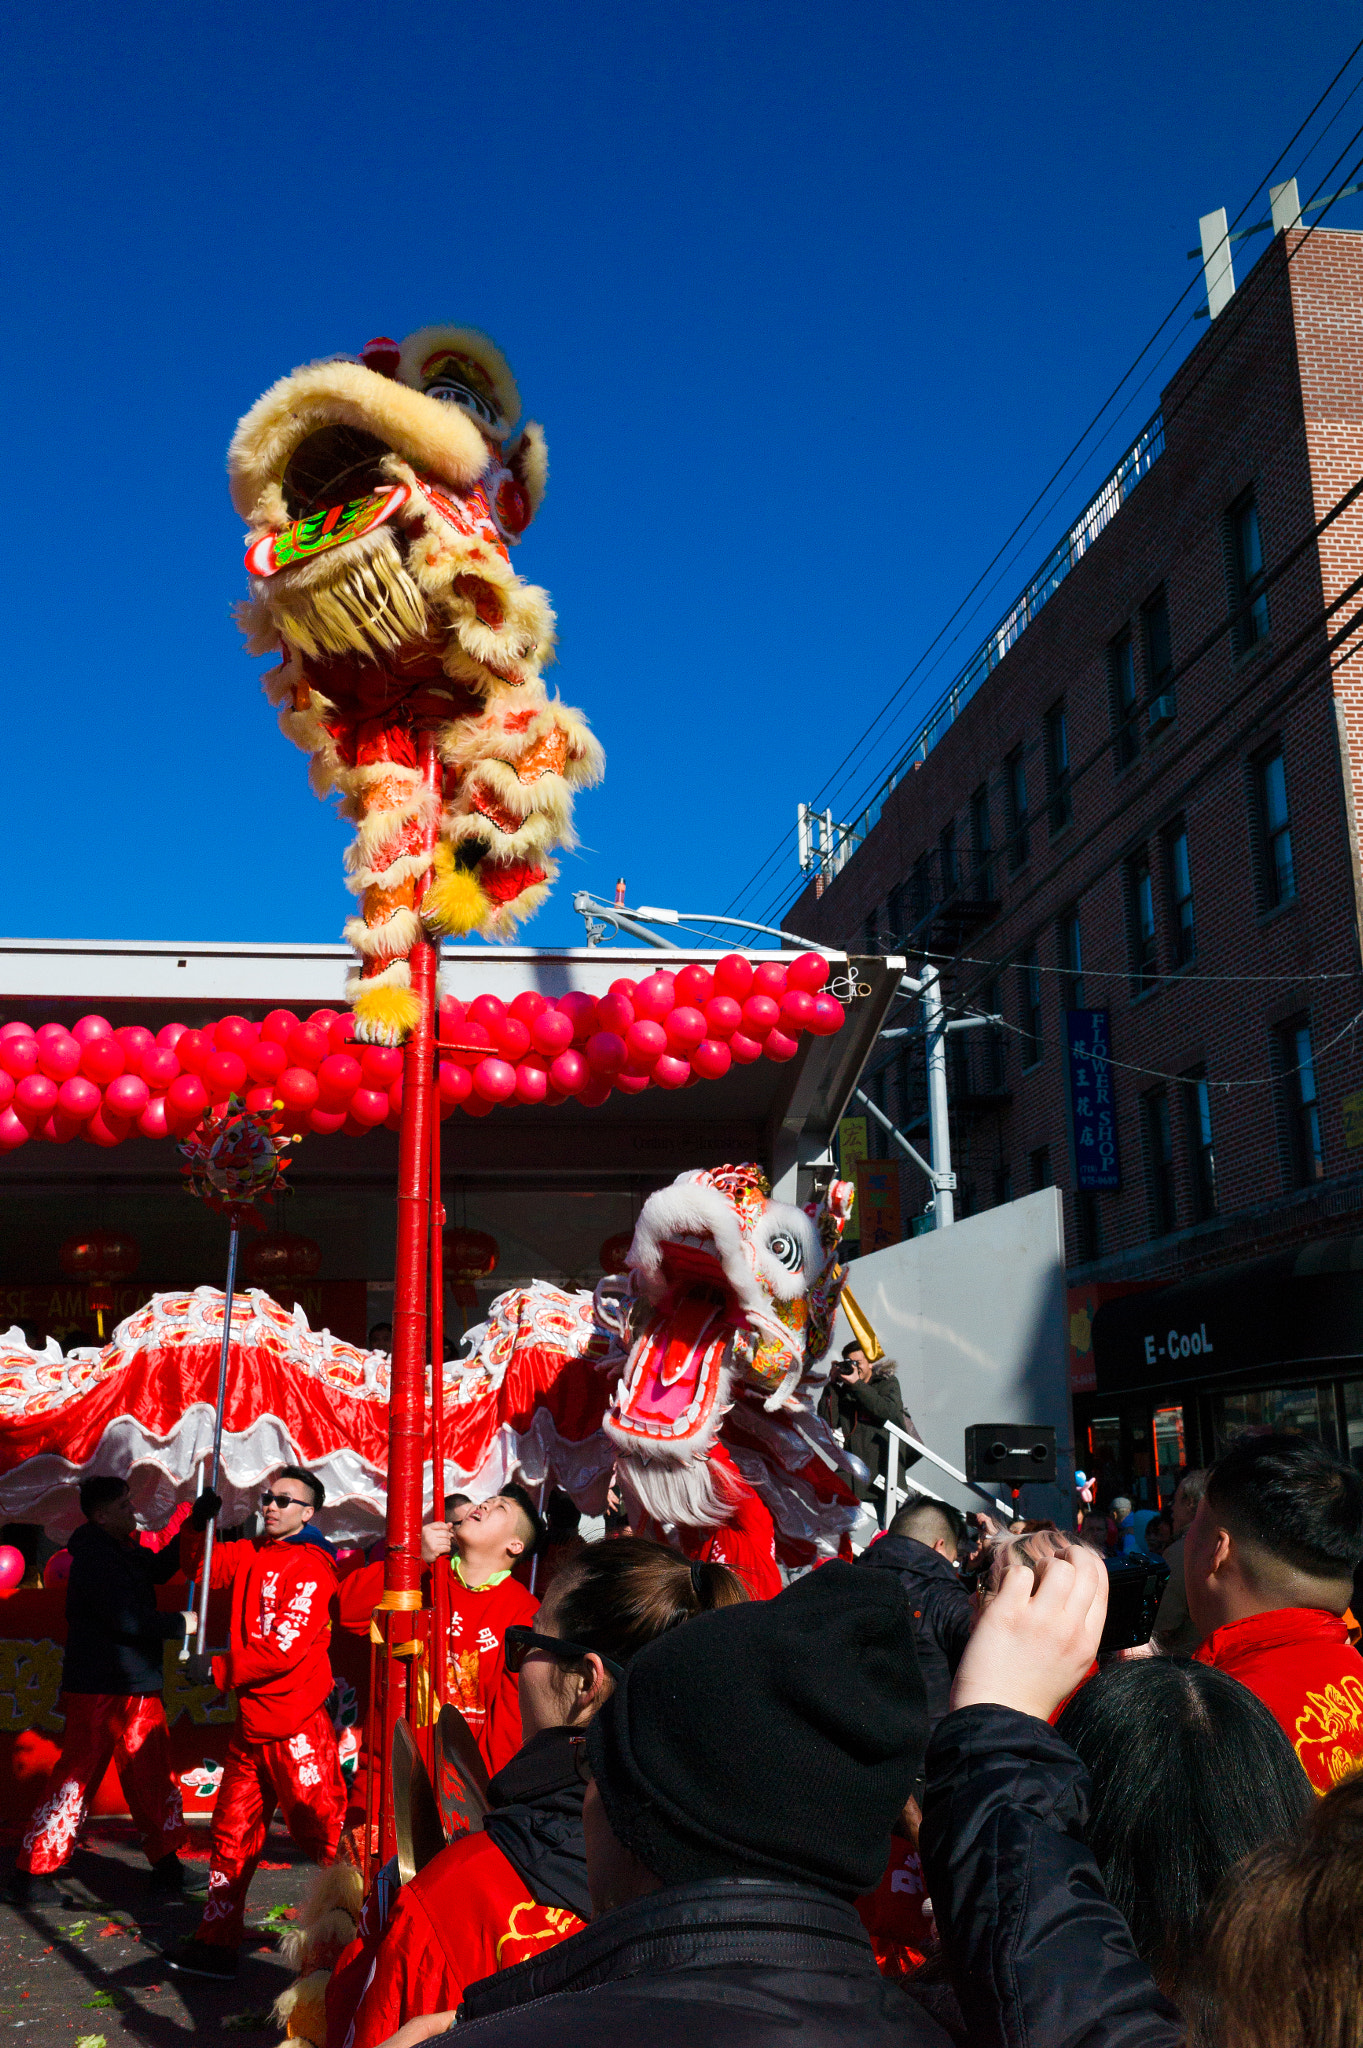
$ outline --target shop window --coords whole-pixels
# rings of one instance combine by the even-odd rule
[[[1060,985],[1062,1009],[1081,1009],[1085,1007],[1081,929],[1077,907],[1073,906],[1062,912],[1058,926],[1058,948],[1061,971]]]
[[[988,784],[981,784],[971,796],[970,806],[975,897],[980,901],[992,901],[994,894],[994,874],[991,856],[992,842]]]
[[[1005,801],[1009,869],[1015,871],[1028,861],[1030,850],[1026,772],[1022,748],[1017,748],[1005,758]]]
[[[1048,796],[1049,829],[1052,838],[1072,822],[1073,814],[1066,709],[1063,698],[1046,713],[1044,721],[1045,761]]]
[[[1309,1017],[1298,1017],[1280,1027],[1277,1035],[1291,1170],[1296,1186],[1311,1186],[1325,1177],[1319,1101]]]
[[[1342,1388],[1347,1439],[1346,1456],[1355,1469],[1363,1471],[1363,1380],[1346,1381]]]
[[[1025,1070],[1041,1062],[1043,1053],[1041,973],[1037,948],[1033,945],[1023,957],[1018,967],[1020,1019],[1023,1033],[1022,1044],[1022,1063]]]
[[[1196,955],[1192,889],[1186,825],[1180,820],[1165,835],[1164,844],[1171,931],[1175,966],[1181,967],[1191,963]]]
[[[1171,1505],[1179,1476],[1187,1464],[1183,1407],[1179,1405],[1157,1409],[1152,1419],[1152,1433],[1155,1450],[1157,1487],[1161,1506]]]
[[[944,826],[939,836],[939,848],[942,890],[944,895],[952,895],[959,886],[956,825],[954,820]]]
[[[1050,1149],[1047,1144],[1032,1150],[1029,1154],[1029,1172],[1031,1188],[1033,1192],[1042,1190],[1053,1185],[1053,1174]]]
[[[1198,1067],[1183,1077],[1188,1126],[1189,1154],[1193,1167],[1194,1204],[1198,1221],[1216,1216],[1218,1209],[1215,1151],[1208,1084],[1204,1068]]]
[[[1137,997],[1156,985],[1158,967],[1154,892],[1148,853],[1143,848],[1126,862],[1126,887],[1129,955],[1132,974],[1132,994]]]
[[[1147,722],[1149,730],[1156,731],[1176,717],[1176,698],[1172,679],[1173,667],[1169,617],[1166,593],[1162,587],[1142,608],[1142,624],[1149,703]]]
[[[1176,1225],[1175,1177],[1168,1091],[1162,1087],[1148,1092],[1142,1099],[1150,1225],[1152,1237],[1158,1238],[1171,1232]]]
[[[1211,1402],[1215,1457],[1219,1457],[1237,1437],[1250,1430],[1259,1433],[1283,1431],[1302,1434],[1321,1444],[1332,1456],[1338,1453],[1332,1385],[1310,1385],[1277,1389],[1260,1389],[1214,1395]]]
[[[1139,695],[1132,635],[1129,628],[1110,644],[1108,652],[1109,679],[1115,768],[1120,771],[1136,759],[1140,745],[1138,721]]]
[[[1265,911],[1273,910],[1296,897],[1297,889],[1282,747],[1278,744],[1254,761],[1255,816],[1261,904]]]
[[[1243,655],[1266,638],[1269,630],[1269,605],[1265,587],[1265,576],[1257,505],[1252,493],[1247,493],[1232,508],[1228,516],[1228,531],[1234,616],[1233,637],[1237,654]]]

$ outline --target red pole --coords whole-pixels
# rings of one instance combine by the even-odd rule
[[[431,1115],[430,1342],[431,1374],[432,1520],[442,1520],[445,1491],[445,1427],[443,1386],[444,1319],[443,1314],[444,1272],[443,1245],[444,1208],[442,1199],[441,1122],[436,1104]],[[432,1572],[433,1613],[430,1643],[432,1706],[432,1723],[446,1700],[448,1674],[447,1651],[449,1606],[449,1560],[438,1558]]]

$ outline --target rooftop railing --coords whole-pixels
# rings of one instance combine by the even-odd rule
[[[819,813],[800,806],[800,859],[803,869],[822,868],[826,880],[838,874],[881,816],[886,800],[908,772],[921,763],[1111,520],[1165,448],[1162,414],[1156,413],[993,631],[987,637],[930,712],[907,749],[870,804],[850,823],[834,823],[831,812]]]

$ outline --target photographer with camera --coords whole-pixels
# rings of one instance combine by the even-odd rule
[[[884,1357],[873,1367],[860,1345],[853,1340],[844,1347],[840,1360],[832,1369],[818,1407],[821,1417],[839,1437],[845,1448],[865,1464],[871,1477],[864,1483],[853,1483],[860,1500],[876,1501],[875,1478],[885,1472],[886,1448],[883,1426],[887,1421],[914,1434],[912,1422],[906,1418],[893,1361]],[[901,1459],[901,1468],[915,1459],[907,1452]]]

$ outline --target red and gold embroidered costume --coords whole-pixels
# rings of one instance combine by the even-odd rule
[[[24,1837],[17,1863],[18,1869],[44,1876],[62,1867],[69,1858],[86,1811],[90,1794],[98,1788],[112,1760],[149,1863],[177,1853],[187,1842],[181,1799],[171,1768],[169,1732],[160,1695],[62,1694],[66,1724],[61,1753],[48,1798],[35,1814]]]
[[[1349,1643],[1346,1620],[1324,1609],[1284,1608],[1251,1616],[1213,1630],[1196,1652],[1196,1660],[1229,1673],[1264,1702],[1284,1730],[1316,1791],[1322,1794],[1363,1768],[1363,1659]]]

